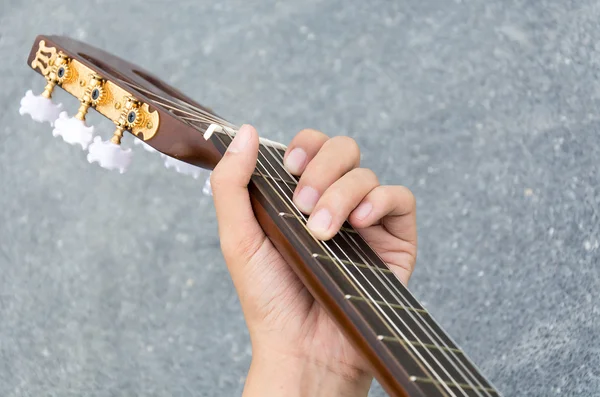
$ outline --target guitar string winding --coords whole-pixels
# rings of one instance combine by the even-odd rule
[[[221,118],[205,111],[202,109],[194,107],[182,101],[181,104],[193,111],[198,112],[194,114],[194,113],[183,111],[182,109],[168,105],[169,104],[159,103],[159,104],[172,109],[179,112],[186,114],[193,117],[189,117],[177,116],[179,117],[187,119],[191,121],[198,121],[202,122],[211,123],[217,121],[232,127],[235,128],[232,124]],[[479,390],[485,391],[487,396],[491,395],[487,391],[485,386],[482,385],[476,377],[470,374],[476,382],[481,389],[479,389],[473,385],[460,369],[456,367],[452,361],[448,357],[444,349],[440,348],[440,347],[433,337],[432,338],[428,331],[426,331],[418,321],[416,321],[411,311],[408,311],[409,316],[434,343],[435,346],[441,351],[444,356],[457,370],[460,374],[467,382],[470,387],[480,396]],[[396,294],[399,294],[406,303],[405,307],[414,308],[402,294],[394,284],[383,275],[383,270],[377,266],[371,266],[370,269],[377,278],[400,304],[400,300]],[[341,235],[359,257],[365,262],[370,262],[370,260],[366,260],[361,253],[357,251],[354,245],[357,245],[363,254],[367,255],[362,248],[357,244],[356,240],[347,233],[342,232]],[[464,365],[460,360],[458,360],[454,352],[449,347],[422,317],[418,315],[420,319],[435,335],[440,342],[445,345],[444,347],[448,348],[453,357],[457,360],[462,367],[469,372],[470,372]],[[361,275],[381,297],[384,302],[387,306],[391,308],[390,304],[383,297],[373,286],[366,276],[360,270],[336,242],[336,244],[354,266]],[[133,88],[136,88],[146,92],[147,93],[172,103],[175,105],[181,105],[172,101],[167,98],[163,98],[153,92],[147,91],[141,87],[133,86]],[[454,383],[463,393],[466,397],[466,395],[463,390],[445,370],[445,369],[430,352],[426,349],[431,356],[444,371],[453,381]],[[410,328],[405,324],[403,319],[394,311],[392,311],[398,318],[411,332],[415,338],[419,339]],[[266,161],[277,174],[283,180],[282,176],[279,173],[273,166],[265,156],[263,156]],[[389,283],[395,291],[396,289],[396,293],[390,290],[390,288],[385,284]],[[383,280],[375,271],[372,267],[376,268],[383,278]],[[267,144],[265,147],[272,155],[271,149]],[[278,156],[283,160],[281,153],[275,150]],[[287,188],[293,193],[289,185],[284,181]],[[344,265],[335,254],[334,255],[339,262]],[[351,240],[352,244],[345,235],[346,233]],[[293,176],[286,170],[289,176],[293,178]],[[303,218],[304,218],[303,214],[296,208]],[[441,384],[446,383],[440,379]],[[206,115],[209,117],[205,118],[201,116]],[[424,348],[423,342],[419,341]],[[265,168],[263,164],[263,169],[268,170]],[[406,337],[403,338],[408,342]],[[266,172],[272,177],[268,171]],[[451,390],[448,391],[453,394]],[[394,325],[392,321],[389,321]],[[425,363],[427,362],[422,359]],[[349,269],[344,269],[347,271]],[[203,114],[199,115],[198,113]],[[231,137],[231,135],[227,134]],[[361,238],[363,237],[359,235]],[[411,292],[407,290],[409,293]],[[387,317],[387,315],[383,314]]]

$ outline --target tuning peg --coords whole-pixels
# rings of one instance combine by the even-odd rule
[[[34,121],[42,123],[46,122],[50,123],[51,126],[54,125],[54,121],[58,118],[63,106],[62,103],[56,104],[50,99],[50,94],[46,94],[47,91],[40,95],[34,95],[32,90],[28,90],[23,98],[21,99],[20,104],[19,113],[22,115],[29,114]]]
[[[95,137],[88,149],[87,159],[89,163],[98,162],[101,167],[109,170],[118,169],[121,174],[124,173],[131,162],[132,158],[132,149],[123,149],[120,144],[120,140],[122,136],[122,129],[119,136],[118,133],[119,129],[117,129],[114,136],[108,141],[104,141],[98,136]]]
[[[74,118],[68,117],[67,112],[61,112],[58,118],[55,122],[55,127],[53,130],[53,136],[57,137],[61,136],[65,142],[73,145],[80,144],[83,150],[87,149],[93,138],[94,128],[93,126],[87,126],[84,121]]]
[[[61,84],[72,77],[69,65],[69,58],[60,51],[55,61],[50,65],[43,69],[47,83],[41,95],[34,95],[32,90],[28,90],[23,98],[21,99],[19,113],[22,115],[29,114],[33,120],[42,123],[48,121],[52,127],[58,118],[63,106],[62,103],[56,104],[51,99],[54,89],[57,84]],[[37,58],[33,65],[38,65]]]
[[[196,179],[200,177],[204,170],[198,167],[163,154],[161,154],[164,160],[164,164],[167,169],[174,168],[176,172],[186,175],[189,175]]]
[[[86,116],[90,107],[99,104],[105,98],[103,86],[104,81],[100,76],[92,75],[88,87],[80,100],[81,104],[76,115],[69,118],[66,112],[61,112],[58,119],[55,123],[55,127],[52,134],[56,137],[61,136],[68,144],[80,144],[85,151],[92,140],[95,127],[86,125]]]

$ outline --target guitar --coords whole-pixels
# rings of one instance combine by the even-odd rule
[[[379,382],[391,396],[414,397],[495,397],[501,395],[404,285],[394,275],[383,260],[347,222],[333,239],[320,242],[306,228],[306,216],[293,205],[292,197],[298,178],[290,174],[283,165],[285,145],[261,138],[257,164],[249,186],[253,209],[261,227],[313,296],[328,312],[353,344],[370,363]],[[160,152],[178,171],[196,176],[200,168],[211,170],[215,167],[235,135],[238,128],[202,105],[133,64],[83,43],[61,36],[37,36],[28,58],[28,64],[45,78],[47,83],[41,96],[29,91],[21,102],[20,114],[29,114],[35,121],[51,123],[53,134],[88,151],[87,159],[105,168],[124,172],[131,161],[132,149],[123,149],[120,143],[126,130],[147,150]],[[89,109],[94,109],[115,123],[115,129],[111,140],[103,141],[85,121]],[[58,86],[80,100],[80,106],[73,118],[52,100],[52,94]]]

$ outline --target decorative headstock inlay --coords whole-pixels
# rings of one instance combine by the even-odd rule
[[[87,110],[92,107],[115,123],[118,131],[128,130],[139,138],[145,141],[152,139],[158,130],[159,122],[159,113],[155,111],[150,112],[148,104],[137,100],[132,94],[109,80],[104,79],[96,72],[76,59],[72,59],[54,47],[46,46],[45,40],[41,40],[35,57],[31,65],[34,69],[38,68],[48,82],[42,95],[46,98],[50,98],[55,85],[60,85],[64,90],[80,100],[81,105],[75,117],[80,120],[84,120]]]

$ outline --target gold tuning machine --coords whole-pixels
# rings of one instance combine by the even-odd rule
[[[107,98],[107,92],[105,92],[104,87],[105,80],[96,74],[92,74],[83,95],[80,99],[81,104],[75,117],[75,118],[79,120],[84,121],[88,111],[91,106],[96,106],[103,103]]]
[[[52,95],[54,89],[57,84],[61,84],[66,81],[70,80],[74,76],[69,66],[70,60],[62,51],[57,54],[56,59],[50,60],[49,65],[50,67],[48,72],[45,76],[47,83],[42,94],[43,97],[50,99]]]
[[[55,48],[45,46],[43,39],[39,44],[40,48],[31,64],[33,68],[39,68],[47,82],[43,92],[39,95],[34,95],[32,90],[27,91],[25,95],[21,100],[21,106],[18,112],[22,115],[29,114],[33,120],[40,122],[49,122],[52,126],[58,118],[62,110],[62,104],[57,104],[53,103],[51,98],[55,87],[71,81],[77,73],[71,67],[71,59],[65,55],[61,50],[57,52]]]
[[[131,96],[125,97],[125,104],[121,113],[117,121],[115,122],[116,128],[111,139],[114,144],[120,144],[124,130],[131,130],[136,127],[143,125],[145,120],[144,114],[140,111],[141,103]]]

